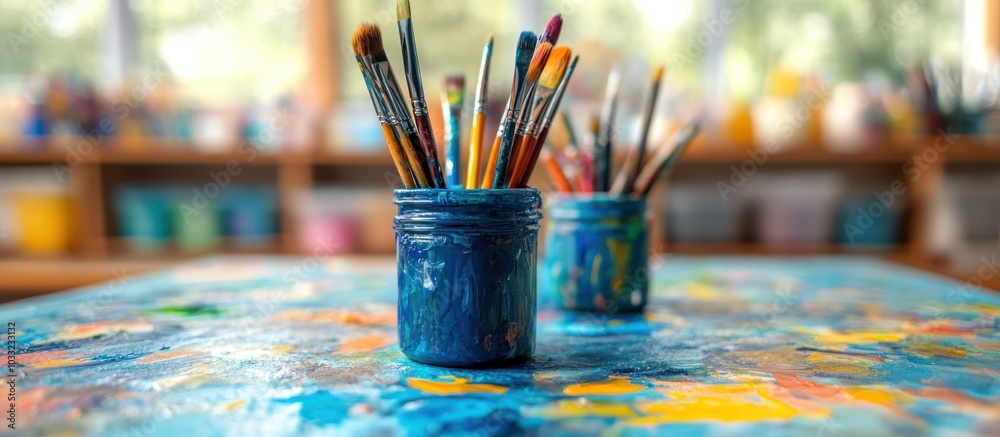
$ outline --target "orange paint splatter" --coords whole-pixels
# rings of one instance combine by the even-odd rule
[[[69,341],[93,338],[108,335],[115,335],[123,333],[146,333],[153,332],[154,328],[152,324],[145,322],[97,322],[88,324],[74,325],[68,327],[51,338],[45,341],[45,343],[60,341]]]
[[[53,368],[71,366],[80,364],[88,362],[88,360],[80,358],[72,358],[70,359],[59,359],[37,362],[28,367],[39,369],[44,368]]]
[[[609,380],[603,381],[588,382],[567,386],[563,391],[564,394],[573,396],[594,395],[613,395],[635,393],[646,389],[646,386],[633,384],[625,377],[613,376]]]
[[[816,396],[826,398],[844,395],[844,391],[842,387],[832,386],[813,381],[801,379],[793,374],[774,373],[773,376],[778,385],[785,388],[797,390]]]
[[[394,343],[396,339],[395,335],[376,334],[372,334],[347,340],[342,343],[340,347],[335,353],[342,354],[360,352],[368,352],[383,348]]]
[[[303,321],[313,323],[334,323],[348,325],[377,326],[396,326],[396,311],[392,308],[381,308],[370,312],[358,312],[340,309],[325,311],[294,310],[283,313],[277,316],[276,319],[283,320]]]
[[[45,351],[28,353],[22,354],[17,356],[17,363],[21,365],[25,365],[29,366],[36,363],[40,362],[63,359],[68,356],[68,350],[53,350],[51,351]]]
[[[223,407],[224,411],[229,412],[233,411],[247,404],[247,400],[242,399],[231,402]]]
[[[198,354],[199,352],[178,350],[176,351],[169,350],[167,351],[158,351],[137,359],[139,363],[148,364],[177,359],[190,357]]]

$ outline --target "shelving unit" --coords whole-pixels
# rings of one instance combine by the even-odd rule
[[[280,233],[272,245],[249,251],[225,244],[222,253],[273,253],[298,254],[298,232],[289,202],[294,193],[312,188],[317,182],[317,174],[342,174],[372,171],[394,171],[388,154],[341,153],[335,154],[319,152],[270,155],[259,152],[251,159],[244,153],[231,152],[216,154],[202,153],[189,145],[148,140],[146,149],[136,147],[137,138],[125,142],[108,142],[106,148],[92,150],[84,155],[56,152],[52,147],[36,152],[0,153],[0,166],[48,166],[68,168],[74,199],[81,214],[81,238],[79,250],[55,259],[35,259],[12,254],[0,254],[0,292],[27,292],[50,291],[112,278],[114,269],[139,272],[164,266],[168,263],[200,255],[169,251],[154,255],[138,255],[127,251],[119,236],[111,234],[107,212],[111,210],[109,195],[113,186],[129,175],[110,177],[123,168],[146,175],[160,171],[166,178],[175,173],[204,174],[204,181],[209,182],[208,172],[223,169],[232,162],[254,169],[258,182],[274,184],[281,202]],[[787,247],[774,247],[756,243],[670,244],[662,234],[664,217],[659,213],[653,227],[653,249],[663,252],[685,254],[861,254],[887,256],[921,266],[937,265],[927,240],[928,202],[942,183],[945,163],[1000,164],[1000,141],[983,142],[977,139],[960,139],[937,159],[928,161],[920,177],[906,187],[910,208],[907,238],[903,244],[887,247],[848,247],[831,244]],[[854,154],[834,153],[818,147],[799,147],[787,152],[769,154],[763,166],[821,166],[839,169],[870,166],[874,169],[899,168],[934,144],[929,138],[909,144],[894,144],[879,150]],[[705,144],[688,152],[681,160],[680,167],[728,168],[751,159],[746,149],[723,144]],[[661,209],[665,195],[662,182],[652,195],[651,208]],[[548,185],[542,172],[537,172],[531,184],[543,188]],[[38,272],[61,272],[38,282]],[[9,144],[0,150],[15,149]]]

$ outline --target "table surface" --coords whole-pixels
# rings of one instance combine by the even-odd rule
[[[0,306],[0,320],[17,323],[17,428],[40,434],[63,432],[91,435],[439,435],[584,434],[759,435],[794,434],[826,436],[1000,434],[1000,297],[951,280],[888,263],[860,258],[668,258],[655,260],[651,304],[644,315],[599,315],[559,311],[541,296],[536,354],[524,364],[489,370],[441,368],[410,362],[396,348],[394,264],[389,259],[209,258],[144,277],[123,276],[108,284]]]

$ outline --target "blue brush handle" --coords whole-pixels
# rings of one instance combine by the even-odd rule
[[[494,173],[493,182],[493,188],[503,188],[503,183],[505,178],[507,166],[509,165],[515,135],[516,115],[505,120],[504,129],[501,139],[500,147],[497,162]]]
[[[459,119],[457,115],[453,114],[448,119],[445,138],[446,144],[446,149],[447,183],[448,188],[463,188],[460,178],[461,161],[460,150],[460,143],[461,135]]]

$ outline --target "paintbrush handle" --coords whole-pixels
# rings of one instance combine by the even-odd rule
[[[479,180],[480,162],[482,151],[482,145],[485,128],[485,113],[477,112],[473,117],[470,138],[470,144],[468,165],[465,186],[468,189],[474,189],[478,187],[480,182]]]
[[[400,135],[399,140],[418,188],[434,188],[426,168],[426,161],[422,152],[413,142],[420,142],[415,133],[405,135]]]
[[[637,150],[638,146],[630,148],[623,166],[616,177],[610,190],[610,194],[617,196],[625,193],[626,188],[634,185],[636,175],[640,160]]]
[[[514,145],[516,118],[516,117],[508,117],[504,125],[504,131],[500,143],[499,152],[494,171],[492,184],[493,188],[500,188],[504,186],[503,182],[505,178],[508,166],[512,158],[511,153]]]
[[[426,113],[419,115],[415,115],[414,120],[420,145],[426,160],[426,165],[433,184],[431,188],[446,188],[445,181],[442,168],[439,162],[436,142],[428,115]]]
[[[460,114],[451,113],[450,116],[446,117],[447,121],[445,136],[446,150],[447,178],[448,188],[458,188],[462,187],[460,173],[461,156],[460,155],[460,141],[461,137],[460,120]]]
[[[484,174],[481,188],[486,189],[493,188],[493,176],[497,163],[499,157],[501,137],[499,134],[495,139],[492,146],[491,151]]]
[[[573,188],[564,173],[556,158],[550,153],[543,151],[540,157],[546,170],[548,173],[550,178],[560,192],[565,193],[569,193],[573,192]]]
[[[510,158],[504,178],[504,188],[514,188],[513,182],[515,181],[517,169],[523,156],[524,148],[524,144],[528,136],[522,133],[515,133],[513,144],[510,154]]]
[[[415,188],[416,184],[410,171],[404,151],[397,137],[393,128],[390,124],[384,123],[381,126],[390,154],[401,179],[405,187],[409,189]]]
[[[578,157],[579,161],[579,171],[577,174],[577,180],[580,187],[580,192],[587,193],[591,193],[594,191],[593,180],[593,161],[591,156],[582,150]]]
[[[515,163],[515,169],[511,181],[510,188],[519,188],[524,186],[528,179],[524,174],[529,172],[530,160],[534,153],[534,149],[536,145],[537,137],[525,136],[522,140],[520,147],[520,155]]]

